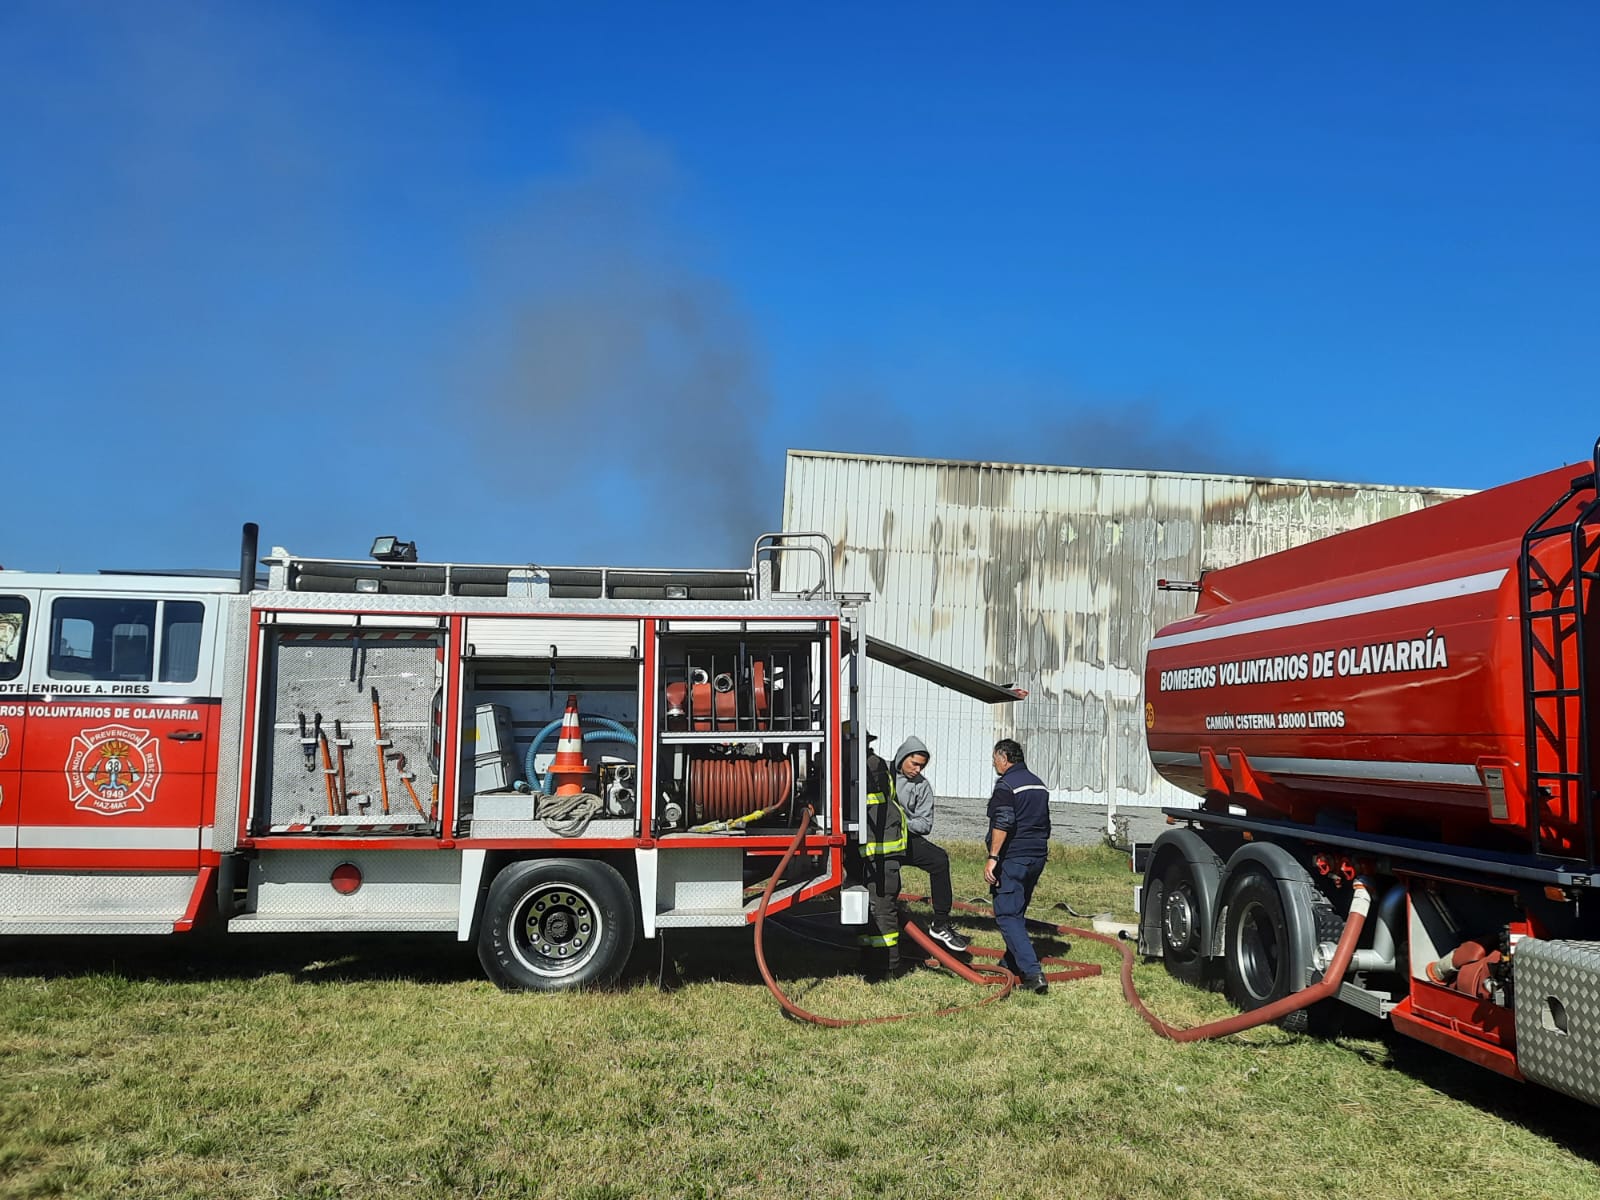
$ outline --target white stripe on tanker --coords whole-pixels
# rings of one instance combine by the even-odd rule
[[[1157,636],[1148,644],[1154,649],[1194,644],[1257,632],[1294,627],[1368,613],[1383,612],[1418,604],[1497,590],[1508,572],[1501,569],[1373,595],[1208,626],[1204,628]]]

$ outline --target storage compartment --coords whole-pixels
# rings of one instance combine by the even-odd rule
[[[637,831],[638,718],[641,688],[638,621],[474,617],[465,662],[465,710],[474,716],[464,733],[476,753],[463,755],[458,833],[481,837],[630,836]],[[569,700],[574,702],[583,770],[555,779],[551,773]],[[556,795],[560,783],[576,788],[570,794]]]
[[[263,635],[265,669],[251,829],[253,835],[277,834],[433,832],[437,820],[439,735],[443,690],[444,632],[432,618],[416,620],[415,627],[397,628],[392,617],[373,629],[352,623],[319,628],[307,614],[289,614],[294,623],[269,623]]]

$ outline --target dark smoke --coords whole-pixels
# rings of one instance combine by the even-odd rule
[[[632,130],[612,130],[584,141],[574,170],[536,186],[524,207],[489,240],[485,272],[492,331],[478,343],[472,378],[496,452],[514,446],[543,496],[555,491],[583,506],[593,546],[572,545],[568,552],[587,560],[636,561],[733,565],[748,559],[752,538],[777,520],[782,476],[761,466],[759,437],[770,406],[755,338],[729,289],[701,264],[692,239],[673,213],[684,183],[670,153]]]
[[[1276,475],[1273,456],[1242,443],[1236,433],[1196,420],[1175,420],[1152,403],[1134,403],[1051,414],[1040,421],[1016,461],[1076,466],[1198,473],[1222,473],[1248,475]]]
[[[846,389],[834,394],[823,408],[825,433],[806,442],[807,430],[788,431],[793,443],[804,448],[940,459],[1116,469],[1270,476],[1285,474],[1285,465],[1239,430],[1214,421],[1179,417],[1155,401],[1084,397],[1059,387],[1014,384],[961,389],[958,394],[933,397],[916,410],[873,389]]]

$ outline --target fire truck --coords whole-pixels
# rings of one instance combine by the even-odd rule
[[[1327,998],[1285,1020],[1299,1029],[1327,1024],[1353,1008],[1386,1020],[1398,1031],[1514,1079],[1528,1079],[1590,1103],[1600,1103],[1600,862],[1597,857],[1595,772],[1600,761],[1600,444],[1595,459],[1202,576],[1194,615],[1161,629],[1150,644],[1145,673],[1147,744],[1160,774],[1201,799],[1198,809],[1166,809],[1173,826],[1151,848],[1140,898],[1140,948],[1183,982],[1221,985],[1241,1009],[1264,1008],[1315,984]],[[1347,925],[1358,940],[1337,980],[1324,979],[1335,966]]]
[[[44,574],[0,570],[0,934],[169,934],[214,921],[229,933],[437,932],[475,943],[487,975],[505,989],[553,990],[605,984],[617,978],[636,942],[667,929],[746,925],[755,917],[751,884],[768,880],[808,810],[815,815],[769,906],[772,912],[835,892],[843,924],[866,921],[865,890],[846,878],[849,849],[865,837],[865,752],[861,708],[871,661],[883,661],[992,704],[1018,694],[864,634],[862,597],[833,587],[834,546],[820,533],[763,535],[747,569],[691,570],[419,563],[412,544],[380,537],[370,559],[314,559],[273,548],[258,580],[256,527],[245,526],[238,577],[156,573]]]

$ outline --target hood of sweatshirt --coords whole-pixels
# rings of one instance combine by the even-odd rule
[[[931,761],[931,755],[923,741],[915,736],[910,736],[905,739],[896,751],[893,760],[894,772],[899,773],[902,761],[908,756],[915,753],[928,755]]]

